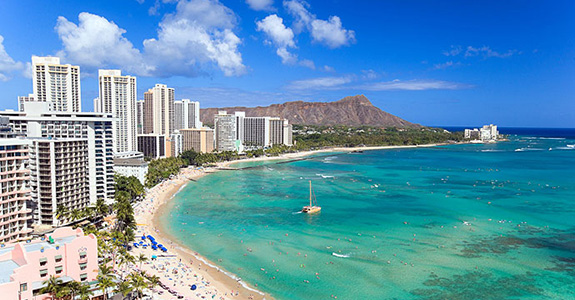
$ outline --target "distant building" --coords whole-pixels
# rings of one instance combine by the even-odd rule
[[[64,65],[60,63],[60,58],[56,57],[44,57],[32,56],[33,84],[33,97],[34,101],[51,103],[49,107],[51,111],[72,112],[81,112],[80,67],[68,64]]]
[[[52,276],[57,276],[64,284],[73,281],[91,284],[91,289],[95,292],[94,296],[101,294],[96,285],[96,280],[98,273],[98,254],[97,239],[94,234],[85,235],[80,228],[63,227],[57,229],[52,233],[40,239],[27,243],[8,244],[0,249],[0,294],[3,299],[51,299],[49,294],[43,294],[39,291],[46,286],[44,282]]]
[[[192,150],[199,153],[211,153],[214,149],[214,130],[209,128],[201,128],[197,129],[184,129],[180,130],[182,137],[182,150],[185,151]]]
[[[99,96],[94,107],[96,112],[110,113],[115,119],[113,123],[114,152],[125,152],[137,150],[137,115],[136,111],[137,85],[136,77],[132,76],[122,76],[121,70],[99,70]]]
[[[161,135],[151,134],[138,135],[138,151],[143,152],[145,157],[154,158],[154,159],[159,158],[166,157],[166,140],[165,136]]]
[[[179,130],[174,131],[170,136],[169,141],[170,155],[166,155],[172,157],[176,157],[183,152],[182,143],[182,135]]]
[[[136,113],[137,117],[136,118],[136,122],[137,134],[144,134],[144,106],[145,104],[144,100],[138,100],[136,103]]]
[[[464,132],[464,139],[479,140],[484,142],[489,141],[494,141],[498,139],[499,133],[496,125],[491,124],[489,125],[484,125],[482,128],[478,129],[477,128],[471,129],[465,129]]]
[[[201,128],[202,124],[200,121],[200,106],[199,102],[195,101],[191,101],[188,99],[182,99],[174,102],[174,130],[177,130],[191,128]]]
[[[119,174],[128,177],[133,176],[137,178],[144,186],[146,178],[145,177],[147,173],[148,169],[148,162],[144,161],[143,157],[141,158],[114,158],[114,171]]]
[[[242,142],[246,148],[250,149],[257,148],[266,148],[270,146],[270,117],[245,117],[243,120],[243,128],[244,130],[243,135]]]
[[[156,134],[168,137],[170,136],[174,129],[174,89],[162,84],[156,84],[155,86],[144,93],[144,134]]]
[[[240,114],[231,115],[224,111],[220,111],[214,118],[215,132],[215,146],[217,151],[240,151],[237,141],[241,141],[238,136],[238,124],[237,119],[242,118]]]

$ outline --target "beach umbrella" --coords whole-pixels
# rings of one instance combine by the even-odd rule
[[[196,290],[197,287],[194,283],[191,287],[191,290]]]
[[[143,240],[147,239],[146,238],[146,236],[144,235],[140,238]]]

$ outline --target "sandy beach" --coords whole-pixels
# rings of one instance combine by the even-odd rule
[[[176,242],[176,240],[163,230],[159,222],[159,217],[170,209],[168,202],[191,180],[196,180],[208,174],[216,172],[218,168],[226,168],[235,163],[240,162],[298,159],[313,154],[335,152],[359,151],[404,148],[429,147],[437,146],[439,144],[428,144],[430,145],[407,146],[383,146],[379,147],[331,148],[319,150],[285,154],[280,156],[270,157],[261,157],[218,163],[216,168],[183,168],[177,176],[158,185],[147,191],[145,199],[135,205],[134,209],[137,225],[137,240],[141,239],[141,235],[152,235],[159,244],[163,244],[168,250],[167,254],[147,247],[139,247],[132,250],[133,256],[146,255],[150,260],[142,264],[142,269],[148,273],[158,276],[163,284],[173,290],[174,294],[182,296],[187,299],[273,299],[271,296],[244,282],[235,275],[222,269],[196,252]],[[177,296],[171,294],[162,287],[156,287],[152,295],[153,299],[177,299]],[[191,285],[196,285],[196,289],[192,290]],[[152,260],[152,256],[157,257]]]

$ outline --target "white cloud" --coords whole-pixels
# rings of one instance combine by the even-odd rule
[[[450,50],[442,52],[446,56],[455,56],[459,55],[462,51],[462,50],[461,46],[454,46],[452,45]]]
[[[157,38],[146,39],[143,43],[143,51],[138,50],[123,35],[126,31],[103,17],[87,13],[80,13],[78,26],[63,17],[59,17],[56,29],[63,43],[63,49],[58,54],[71,63],[78,64],[89,69],[116,67],[140,76],[196,76],[206,72],[215,65],[227,76],[237,76],[245,73],[246,68],[243,64],[241,54],[238,49],[241,40],[233,31],[237,22],[234,12],[216,0],[179,0],[174,13],[165,15],[159,26]]]
[[[23,64],[14,60],[11,56],[7,53],[3,44],[4,38],[0,34],[0,81],[6,81],[10,79],[9,73],[19,70],[23,69]]]
[[[323,90],[332,89],[337,89],[341,88],[341,86],[351,82],[353,80],[352,76],[343,76],[341,77],[325,77],[294,81],[291,82],[287,87],[287,89],[296,90],[302,90],[319,89]]]
[[[241,54],[238,49],[241,41],[232,31],[237,22],[234,12],[216,0],[180,0],[177,5],[175,14],[166,15],[160,25],[157,39],[148,39],[144,41],[144,50],[146,58],[154,63],[156,67],[156,73],[160,76],[180,75],[185,76],[195,76],[203,71],[201,67],[208,63],[214,63],[223,71],[226,76],[235,76],[246,73],[246,68],[243,64]]]
[[[149,70],[145,65],[141,54],[123,35],[126,31],[115,24],[100,16],[84,12],[79,14],[79,21],[78,25],[69,21],[63,17],[58,17],[57,24],[55,28],[63,44],[63,49],[57,54],[67,61],[80,64],[90,70],[101,68],[108,65],[112,65],[121,67],[127,71],[142,75],[146,75]]]
[[[375,71],[371,69],[367,70],[362,70],[362,79],[368,80],[372,80],[377,79],[380,75]]]
[[[311,32],[313,39],[317,42],[322,43],[326,45],[331,48],[337,48],[355,42],[355,32],[351,30],[347,30],[342,28],[342,24],[340,18],[336,16],[331,16],[328,21],[321,20],[317,19],[312,21],[311,26]]]
[[[335,69],[333,67],[326,65],[324,65],[322,69],[323,71],[328,72],[335,72]]]
[[[297,34],[306,28],[310,31],[313,41],[326,45],[331,48],[338,48],[355,42],[355,32],[352,30],[348,30],[342,27],[341,19],[337,16],[330,16],[328,20],[323,20],[319,19],[309,11],[309,4],[302,0],[285,0],[284,5],[288,12],[296,18],[296,22],[294,24],[294,28]]]
[[[287,0],[283,2],[284,6],[291,15],[293,15],[296,19],[293,26],[296,33],[300,33],[304,29],[309,26],[314,19],[317,19],[314,15],[309,12],[309,5],[307,2],[298,0]]]
[[[521,52],[517,50],[509,50],[503,53],[498,52],[493,50],[488,46],[477,47],[469,46],[464,49],[460,46],[454,46],[452,45],[450,50],[442,52],[446,56],[457,56],[461,54],[466,58],[470,57],[481,56],[485,58],[489,58],[493,57],[500,58],[506,58],[512,56],[516,54],[521,54]]]
[[[269,40],[268,42],[277,47],[276,53],[282,60],[282,64],[295,65],[295,64],[306,67],[311,69],[315,69],[315,65],[313,61],[305,59],[299,60],[297,55],[289,51],[288,49],[296,47],[293,30],[290,28],[285,26],[282,18],[277,16],[276,14],[272,14],[260,21],[256,21],[256,30],[259,31],[264,32]]]
[[[444,63],[434,64],[433,68],[434,70],[438,70],[445,69],[453,67],[461,66],[461,63],[459,62],[448,61]]]
[[[250,7],[252,9],[258,11],[269,11],[274,10],[273,5],[273,0],[246,0],[246,2]]]
[[[468,46],[466,50],[464,55],[465,57],[482,56],[486,58],[494,57],[501,58],[506,58],[511,56],[515,54],[519,54],[519,51],[515,50],[508,50],[508,51],[504,53],[500,53],[491,49],[491,48],[487,46],[483,46],[478,48],[475,48],[471,46]]]
[[[271,39],[273,43],[279,47],[284,48],[291,47],[295,47],[294,36],[292,29],[286,27],[283,23],[283,19],[275,14],[270,15],[261,21],[256,22],[258,32],[259,31],[263,31]]]
[[[414,91],[429,90],[451,90],[464,89],[472,87],[472,86],[465,84],[454,82],[443,81],[437,80],[415,80],[403,81],[396,79],[396,80],[384,82],[377,82],[372,84],[368,84],[358,87],[361,89],[372,91],[404,90]]]
[[[277,48],[276,54],[281,57],[283,64],[293,64],[297,62],[297,56],[289,52],[287,48],[295,48],[294,34],[292,29],[286,27],[283,23],[283,19],[274,14],[273,14],[260,21],[256,22],[257,27],[257,31],[263,31],[271,41]]]

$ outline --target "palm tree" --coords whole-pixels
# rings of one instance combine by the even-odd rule
[[[69,298],[74,299],[75,299],[75,296],[82,285],[80,282],[74,281],[72,281],[65,284],[64,288],[66,291],[71,297]]]
[[[113,272],[113,271],[112,267],[109,266],[104,263],[99,266],[99,276],[105,277],[109,277],[112,276]]]
[[[135,258],[124,249],[122,248],[124,250],[120,251],[120,255],[121,254],[119,261],[119,266],[123,265],[127,268],[129,264],[133,264],[136,260]]]
[[[139,269],[141,270],[142,268],[142,263],[148,261],[148,259],[144,254],[140,253],[140,254],[137,258],[136,256],[136,261],[140,263]]]
[[[115,293],[121,293],[124,297],[128,295],[129,293],[133,291],[133,288],[128,281],[123,281],[119,283],[114,290]]]
[[[62,297],[63,291],[62,280],[58,278],[55,276],[51,275],[48,280],[44,281],[43,284],[45,285],[40,291],[40,293],[47,293],[51,295],[54,299],[58,299]]]
[[[138,272],[140,273],[132,273],[129,275],[132,288],[136,293],[136,298],[140,299],[143,293],[143,290],[149,287],[149,285],[143,272]]]
[[[78,288],[76,295],[77,295],[79,300],[90,300],[93,293],[90,289],[90,286],[86,284],[81,284]]]
[[[108,299],[107,298],[107,290],[115,285],[110,276],[104,276],[98,275],[97,279],[98,281],[98,286],[103,293],[104,300]]]
[[[67,207],[63,205],[58,205],[55,213],[56,217],[58,220],[59,224],[63,223],[63,221],[67,219],[69,215],[69,211]]]
[[[70,220],[72,221],[76,221],[82,219],[82,210],[80,209],[74,209],[70,211],[69,216]]]
[[[160,279],[159,277],[155,275],[150,275],[152,276],[146,276],[147,279],[149,283],[149,288],[152,289],[160,284]],[[144,274],[143,271],[142,273]],[[152,291],[153,293],[153,290]]]
[[[95,206],[97,213],[103,217],[107,216],[109,212],[109,207],[102,198],[98,198],[96,202],[96,206]]]

